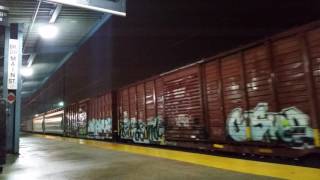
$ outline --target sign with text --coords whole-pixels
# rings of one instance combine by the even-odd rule
[[[114,14],[117,15],[122,16],[126,16],[126,0],[47,0],[49,1],[67,5],[83,8],[101,12]]]
[[[7,86],[9,90],[16,90],[18,85],[18,67],[19,49],[19,41],[16,39],[10,39],[9,42],[8,65],[8,73]]]

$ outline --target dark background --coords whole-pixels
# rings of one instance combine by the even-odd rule
[[[89,40],[81,48],[58,72],[54,74],[46,84],[32,96],[24,100],[23,116],[25,121],[28,115],[42,112],[55,107],[59,100],[69,104],[85,98],[97,95],[102,92],[120,87],[127,84],[198,60],[202,58],[212,56],[220,52],[226,51],[286,30],[298,26],[320,19],[320,0],[257,0],[253,1],[239,0],[230,1],[226,0],[217,1],[211,0],[128,0],[126,18],[114,16]]]

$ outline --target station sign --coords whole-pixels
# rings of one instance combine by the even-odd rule
[[[109,13],[121,16],[126,16],[126,0],[48,0],[48,1],[66,5],[78,7],[106,13]]]
[[[18,68],[19,48],[19,40],[15,39],[10,39],[9,42],[8,62],[8,71],[7,84],[7,88],[10,90],[16,90],[18,86]]]

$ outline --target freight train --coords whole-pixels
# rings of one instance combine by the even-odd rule
[[[130,141],[136,143],[151,144],[220,151],[277,156],[300,157],[306,155],[320,152],[320,137],[319,133],[320,121],[320,22],[315,22],[305,26],[294,29],[239,48],[210,57],[197,62],[126,86],[115,90],[103,92],[95,97],[86,97],[81,101],[70,104],[63,108],[36,115],[25,128],[30,131],[55,134],[74,137],[97,139],[112,139],[116,141]]]

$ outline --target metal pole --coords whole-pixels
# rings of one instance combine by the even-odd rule
[[[21,114],[21,96],[22,82],[20,70],[22,65],[22,61],[23,45],[23,34],[22,29],[23,25],[22,24],[18,24],[18,33],[19,47],[18,66],[18,73],[17,75],[18,87],[16,91],[15,113],[14,118],[15,123],[14,132],[14,153],[17,154],[19,153],[19,144],[20,132]]]
[[[42,1],[43,0],[39,0],[38,4],[35,10],[32,18],[32,22],[31,24],[28,28],[27,33],[25,37],[25,41],[23,44],[23,47],[25,47],[25,43],[26,41],[27,43],[27,38],[28,38],[31,31],[33,27],[39,11]]]
[[[8,95],[7,83],[8,73],[8,67],[9,51],[9,47],[10,31],[10,27],[6,27],[5,30],[5,39],[4,58],[4,65],[3,84],[3,98],[6,99]],[[10,132],[12,128],[12,120],[11,122],[9,117],[11,112],[12,111],[7,111],[6,120],[6,150],[9,151],[11,150],[13,146],[12,143],[11,138],[12,140],[12,133]],[[7,104],[6,109],[10,109],[8,105]]]
[[[20,129],[21,95],[21,89],[22,85],[20,71],[22,60],[23,36],[22,27],[24,26],[17,24],[10,24],[10,28],[6,28],[5,41],[5,52],[4,65],[3,94],[3,98],[7,98],[9,92],[15,94],[16,99],[14,103],[10,104],[7,104],[8,114],[6,119],[7,129],[6,148],[7,152],[15,154],[19,154],[19,141]],[[16,77],[17,85],[16,89],[12,89],[8,90],[9,62],[9,55],[9,43],[10,39],[17,39],[19,43],[18,42],[17,65],[17,74],[10,76]],[[13,69],[11,73],[12,75]]]

